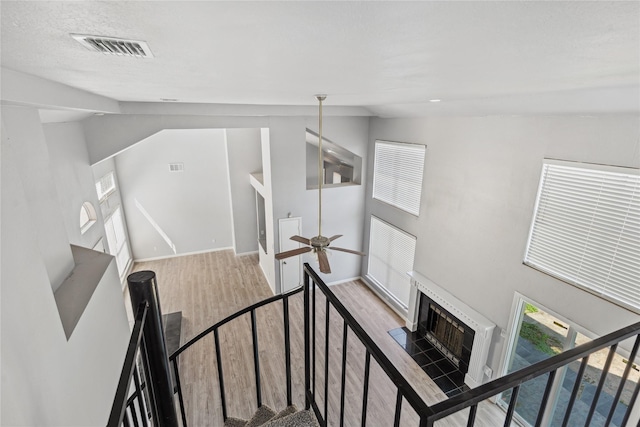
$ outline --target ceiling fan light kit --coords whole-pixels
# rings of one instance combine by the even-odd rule
[[[319,268],[322,273],[330,274],[331,270],[327,254],[328,249],[364,256],[363,252],[336,247],[329,247],[332,242],[343,235],[335,235],[331,237],[326,237],[322,235],[322,198],[323,172],[322,130],[322,102],[327,98],[323,93],[315,96],[319,103],[319,124],[318,163],[318,235],[314,237],[310,238],[294,235],[290,239],[308,246],[292,250],[279,253],[275,255],[275,259],[279,260],[313,251],[316,255],[319,263]]]

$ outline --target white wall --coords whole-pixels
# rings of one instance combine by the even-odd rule
[[[306,128],[318,132],[317,117],[305,118],[271,118],[270,127],[272,178],[275,231],[278,236],[277,219],[286,218],[289,212],[293,217],[302,216],[302,235],[306,237],[316,236],[318,232],[318,190],[306,190]],[[343,234],[341,238],[333,242],[334,246],[357,250],[362,250],[365,185],[356,185],[323,189],[322,235],[327,236]],[[367,157],[368,125],[369,119],[358,117],[325,117],[323,124],[323,136],[363,158]],[[335,282],[360,276],[360,256],[335,251],[330,254],[331,275],[321,275],[326,282]],[[308,262],[318,271],[318,267],[313,254],[305,254],[302,262]],[[277,236],[274,243],[277,253],[279,244]],[[277,283],[279,281],[279,269],[276,268]]]
[[[233,216],[235,252],[239,254],[258,251],[258,241],[257,218],[255,192],[250,183],[249,174],[262,171],[261,138],[260,129],[227,129],[226,133],[229,175]]]
[[[128,341],[129,329],[116,268],[113,262],[98,285],[69,340],[65,336],[52,290],[48,250],[70,248],[64,218],[75,215],[75,208],[68,212],[64,201],[72,199],[71,193],[77,189],[73,180],[57,189],[56,180],[63,178],[52,171],[66,167],[78,174],[79,180],[92,179],[85,166],[76,167],[74,158],[54,166],[50,162],[38,113],[35,109],[2,105],[2,152],[1,295],[1,361],[2,379],[0,392],[2,396],[0,424],[8,426],[96,426],[105,424],[110,409]],[[73,259],[66,256],[66,251],[61,250],[56,253],[62,265],[73,267]],[[79,153],[81,147],[68,147],[70,152]]]
[[[286,217],[289,212],[294,216],[302,216],[304,235],[315,236],[317,232],[317,190],[306,190],[306,171],[305,134],[307,127],[317,132],[318,118],[313,116],[287,116],[253,117],[169,115],[109,115],[93,117],[82,121],[91,161],[95,162],[126,149],[137,142],[165,128],[184,129],[269,128],[270,159],[263,154],[263,162],[270,162],[272,178],[273,216],[272,227],[277,237],[278,219]],[[334,245],[357,250],[362,249],[365,184],[357,186],[328,189],[323,195],[323,234],[345,234]],[[323,135],[363,158],[367,158],[369,123],[369,117],[344,117],[325,115]],[[329,283],[360,276],[360,258],[354,255],[337,253],[330,259],[333,273],[325,278]],[[273,269],[278,293],[279,289],[278,268],[274,265]],[[279,249],[276,238],[270,251],[277,253]],[[311,254],[303,259],[317,266]],[[120,177],[121,184],[126,185],[124,177]],[[362,165],[364,174],[368,165]]]
[[[406,119],[371,119],[368,183],[372,182],[373,144],[376,139],[426,144],[427,148],[421,215],[417,218],[369,198],[367,202],[367,217],[373,214],[396,225],[417,236],[416,260],[414,268],[496,323],[501,328],[507,327],[514,292],[519,292],[598,334],[604,334],[637,321],[638,315],[530,268],[522,264],[543,158],[550,158],[636,167],[640,166],[640,126],[638,115],[583,117],[566,115],[554,117],[489,117]],[[496,371],[503,347],[498,330],[495,334],[492,366]],[[368,245],[368,217],[365,244]],[[366,268],[366,258],[363,263],[363,273]]]
[[[49,153],[51,167],[67,234],[70,243],[83,247],[92,248],[100,238],[104,238],[103,218],[96,192],[95,184],[81,125],[75,121],[67,123],[55,123],[42,125],[44,132]],[[94,225],[83,234],[80,232],[79,221],[81,205],[87,201],[91,202],[96,211],[98,219]]]
[[[123,204],[128,226],[133,259],[149,259],[233,247],[233,237],[226,150],[223,130],[211,129],[167,129],[151,136],[118,155],[115,160]],[[184,163],[184,172],[170,172],[168,163]]]
[[[74,264],[66,232],[63,216],[59,207],[59,202],[47,145],[37,110],[25,107],[2,106],[3,128],[3,149],[3,163],[6,155],[12,156],[15,166],[20,172],[20,178],[13,184],[22,186],[29,208],[30,216],[26,217],[37,236],[37,243],[53,290],[57,289],[73,268]]]

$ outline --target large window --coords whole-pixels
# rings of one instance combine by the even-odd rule
[[[413,270],[413,265],[416,242],[415,237],[373,216],[371,218],[369,253],[368,278],[384,291],[397,300],[404,309],[408,307],[410,291],[410,281],[407,273]]]
[[[130,255],[126,239],[125,228],[120,207],[118,207],[110,217],[105,222],[106,235],[110,254],[115,256],[118,270],[120,277],[122,278],[126,272],[130,259]]]
[[[640,174],[638,169],[619,168],[552,161],[544,161],[537,200],[524,262],[528,265],[618,303],[640,309]]]
[[[426,146],[422,145],[381,141],[375,141],[375,155],[373,189],[373,198],[389,204],[417,216],[419,216]]]
[[[115,176],[113,172],[109,172],[109,173],[103,176],[96,184],[96,189],[98,196],[100,202],[104,201],[108,196],[114,192],[116,188],[115,183]]]

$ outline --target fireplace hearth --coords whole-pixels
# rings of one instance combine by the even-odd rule
[[[472,388],[479,386],[492,377],[492,370],[487,365],[487,359],[492,340],[495,324],[481,314],[429,279],[416,271],[409,272],[411,279],[411,290],[406,327],[411,333],[424,338],[434,349],[445,356],[448,362],[464,373],[464,384]]]

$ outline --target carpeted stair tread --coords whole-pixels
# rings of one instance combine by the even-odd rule
[[[257,410],[249,421],[245,425],[245,427],[256,427],[261,426],[270,420],[278,414],[269,407],[264,405]]]
[[[269,419],[270,422],[275,420],[280,419],[295,413],[298,411],[297,407],[294,405],[292,405],[287,407],[281,411],[275,416],[270,420]]]
[[[320,427],[314,415],[311,411],[306,410],[304,411],[300,411],[279,419],[270,421],[263,425],[263,427]]]
[[[224,427],[245,427],[247,420],[240,419],[231,417],[229,417],[224,423]]]

